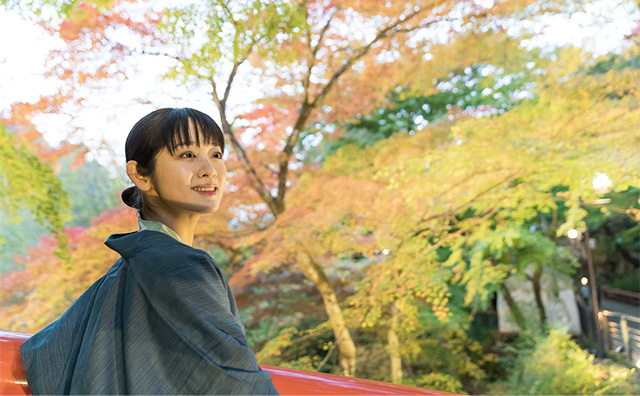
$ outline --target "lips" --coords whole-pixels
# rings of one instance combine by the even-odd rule
[[[202,184],[204,185],[199,185],[191,188],[193,190],[199,193],[209,195],[214,195],[217,193],[218,189],[217,185],[213,184]]]
[[[209,188],[194,187],[193,189],[196,191],[213,191],[217,190],[217,187]]]

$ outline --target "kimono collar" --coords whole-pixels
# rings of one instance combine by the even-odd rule
[[[138,232],[134,232],[121,234],[112,234],[105,242],[106,246],[120,254],[123,258],[127,259],[132,257],[139,253],[141,253],[146,249],[156,249],[159,247],[167,247],[173,243],[182,244],[172,237],[166,234],[159,232],[155,232],[148,230],[139,230]]]
[[[176,239],[177,241],[182,242],[180,238],[177,233],[163,223],[155,221],[147,220],[142,219],[139,209],[136,213],[138,221],[139,229],[138,231],[146,230],[157,231],[163,233],[172,237]]]

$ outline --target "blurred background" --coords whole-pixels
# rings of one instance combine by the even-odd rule
[[[110,234],[137,230],[135,213],[120,202],[119,193],[129,185],[124,170],[124,141],[134,122],[159,107],[194,107],[211,115],[225,132],[228,182],[220,212],[200,220],[194,245],[209,252],[221,266],[233,287],[251,345],[261,363],[386,381],[452,392],[475,394],[640,394],[640,333],[640,2],[628,0],[296,0],[200,0],[0,1],[0,330],[34,333],[59,317],[88,286],[105,274],[118,257],[102,244]]]

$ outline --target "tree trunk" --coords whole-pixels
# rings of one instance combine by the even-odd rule
[[[399,318],[399,314],[397,305],[394,302],[391,307],[391,319],[388,331],[388,351],[390,355],[391,363],[391,375],[393,383],[401,383],[403,377],[401,357],[399,347],[400,347],[397,333]]]
[[[351,377],[355,376],[356,366],[356,348],[345,322],[335,292],[322,268],[307,254],[305,259],[299,260],[299,266],[303,273],[315,286],[320,293],[330,322],[339,351],[339,362],[343,375]]]
[[[546,320],[547,322],[546,314],[544,306],[542,299],[540,282],[542,274],[542,268],[539,268],[534,271],[534,276],[530,279],[532,283],[537,308],[539,313],[541,328],[544,331]]]
[[[512,297],[509,291],[504,283],[501,286],[501,290],[507,303],[514,318],[517,324],[520,329],[525,330],[526,326],[524,319],[521,312]]]

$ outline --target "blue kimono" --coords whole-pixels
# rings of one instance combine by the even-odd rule
[[[114,234],[104,243],[122,256],[107,273],[82,294],[60,318],[23,343],[21,353],[28,383],[34,394],[277,394],[269,373],[263,372],[258,365],[254,354],[249,347],[232,293],[219,267],[206,252],[190,247],[161,232],[146,230],[127,234]]]

